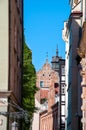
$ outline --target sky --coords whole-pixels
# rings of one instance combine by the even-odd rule
[[[51,63],[52,57],[56,55],[56,50],[58,47],[58,55],[64,59],[65,59],[65,43],[62,38],[62,30],[64,27],[64,22],[69,18],[70,10],[69,0],[24,0],[24,29],[25,39],[28,46],[31,49],[32,53],[32,62],[35,67],[36,71],[40,70],[45,62],[47,57],[50,64]]]

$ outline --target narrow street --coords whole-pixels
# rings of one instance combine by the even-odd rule
[[[1,0],[0,3],[0,56],[1,54],[0,61],[0,130],[86,130],[86,0],[65,0],[61,1],[55,0]]]

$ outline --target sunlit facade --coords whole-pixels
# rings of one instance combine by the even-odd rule
[[[65,47],[66,45],[65,50],[65,130],[67,130],[67,124],[68,110],[68,90],[67,92],[68,88],[68,80],[69,66],[69,34],[68,25],[68,21],[67,21],[65,22],[64,23],[64,29],[62,31],[62,37],[66,44]]]
[[[85,114],[85,94],[86,96],[85,89],[85,83],[86,85],[85,78],[85,71],[86,73],[85,66],[85,50],[86,46],[85,42],[86,38],[85,28],[86,12],[86,2],[85,0],[79,1],[81,0],[70,0],[71,12],[69,19],[67,21],[67,27],[64,28],[67,28],[68,36],[69,49],[69,64],[68,81],[68,90],[67,88],[66,92],[68,96],[67,104],[66,110],[68,107],[67,117],[66,115],[67,119],[66,126],[66,130],[75,130],[73,129],[80,130],[84,130],[86,129]],[[65,37],[64,40],[66,43]]]

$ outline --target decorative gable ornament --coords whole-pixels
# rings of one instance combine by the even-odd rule
[[[74,3],[77,4],[78,4],[78,0],[74,0]]]

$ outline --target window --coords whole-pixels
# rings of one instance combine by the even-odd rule
[[[62,84],[61,87],[61,94],[65,94],[65,84]]]
[[[61,69],[61,74],[64,75],[65,75],[65,66],[62,66]]]
[[[52,63],[52,68],[55,69],[56,63]]]
[[[44,87],[44,82],[42,81],[40,81],[40,87]]]
[[[65,76],[61,76],[61,81],[65,81]]]
[[[65,94],[65,91],[63,87],[62,90],[62,94]]]
[[[59,86],[59,84],[58,83],[54,83],[54,88],[58,88]]]
[[[45,74],[42,75],[45,76]]]
[[[56,69],[59,69],[59,65],[60,64],[56,63]]]

